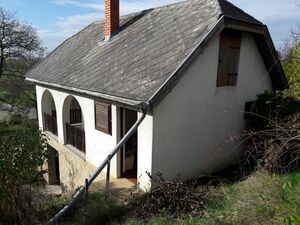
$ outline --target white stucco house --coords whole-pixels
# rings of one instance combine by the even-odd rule
[[[284,89],[286,85],[286,79],[269,33],[267,27],[259,21],[225,0],[189,0],[119,17],[119,0],[105,0],[106,18],[102,21],[96,21],[64,42],[43,60],[26,73],[26,79],[36,83],[39,125],[49,138],[48,183],[62,183],[67,190],[73,189],[84,183],[84,179],[90,175],[144,112],[146,115],[135,133],[111,161],[111,175],[117,178],[127,178],[137,182],[142,189],[148,189],[151,185],[145,171],[155,174],[158,170],[167,178],[171,178],[180,173],[185,180],[223,168],[238,161],[244,146],[237,140],[229,141],[233,135],[239,133],[245,126],[243,111],[248,103],[255,100],[258,94],[273,90]]]

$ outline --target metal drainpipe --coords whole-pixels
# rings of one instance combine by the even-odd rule
[[[141,108],[142,115],[125,135],[121,140],[110,153],[107,157],[98,167],[92,176],[87,180],[85,185],[81,186],[79,190],[75,193],[66,206],[62,209],[52,218],[50,220],[47,224],[49,225],[53,225],[57,223],[79,199],[83,193],[84,194],[87,190],[88,188],[102,171],[110,162],[110,161],[126,142],[135,132],[141,123],[144,119],[146,115],[146,109],[148,108],[144,107],[146,108]]]

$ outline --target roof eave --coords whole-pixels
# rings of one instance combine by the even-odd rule
[[[149,107],[147,103],[142,101],[134,100],[106,94],[81,89],[73,87],[64,86],[59,84],[52,83],[41,81],[34,79],[30,78],[26,78],[27,81],[33,82],[39,85],[56,89],[71,92],[69,93],[79,94],[84,96],[87,97],[87,96],[104,101],[105,102],[114,104],[121,107],[125,107],[130,109],[137,110],[135,111],[142,109],[148,111],[149,111]]]

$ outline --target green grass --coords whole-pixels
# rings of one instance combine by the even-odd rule
[[[60,224],[63,225],[67,224],[78,225],[86,224],[89,225],[99,225],[108,224],[114,221],[120,221],[122,216],[127,212],[127,209],[110,203],[105,205],[104,200],[104,196],[99,193],[89,193],[88,198],[83,196],[79,203],[72,210],[63,220]]]
[[[213,193],[208,201],[205,212],[208,224],[283,224],[284,219],[288,216],[292,216],[300,213],[299,196],[300,192],[300,181],[295,178],[299,175],[281,176],[276,175],[270,176],[263,173],[258,173],[244,181],[233,185],[222,186]],[[293,179],[292,185],[287,185]]]

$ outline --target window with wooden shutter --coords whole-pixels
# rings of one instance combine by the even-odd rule
[[[241,34],[236,32],[230,31],[226,31],[222,33],[221,33],[220,37],[219,54],[218,72],[217,79],[217,85],[218,87],[223,86],[231,86],[236,85],[238,73],[239,65],[240,52],[241,40]]]
[[[112,133],[112,129],[111,112],[111,105],[109,104],[98,101],[95,101],[95,128],[100,131],[111,135]]]

